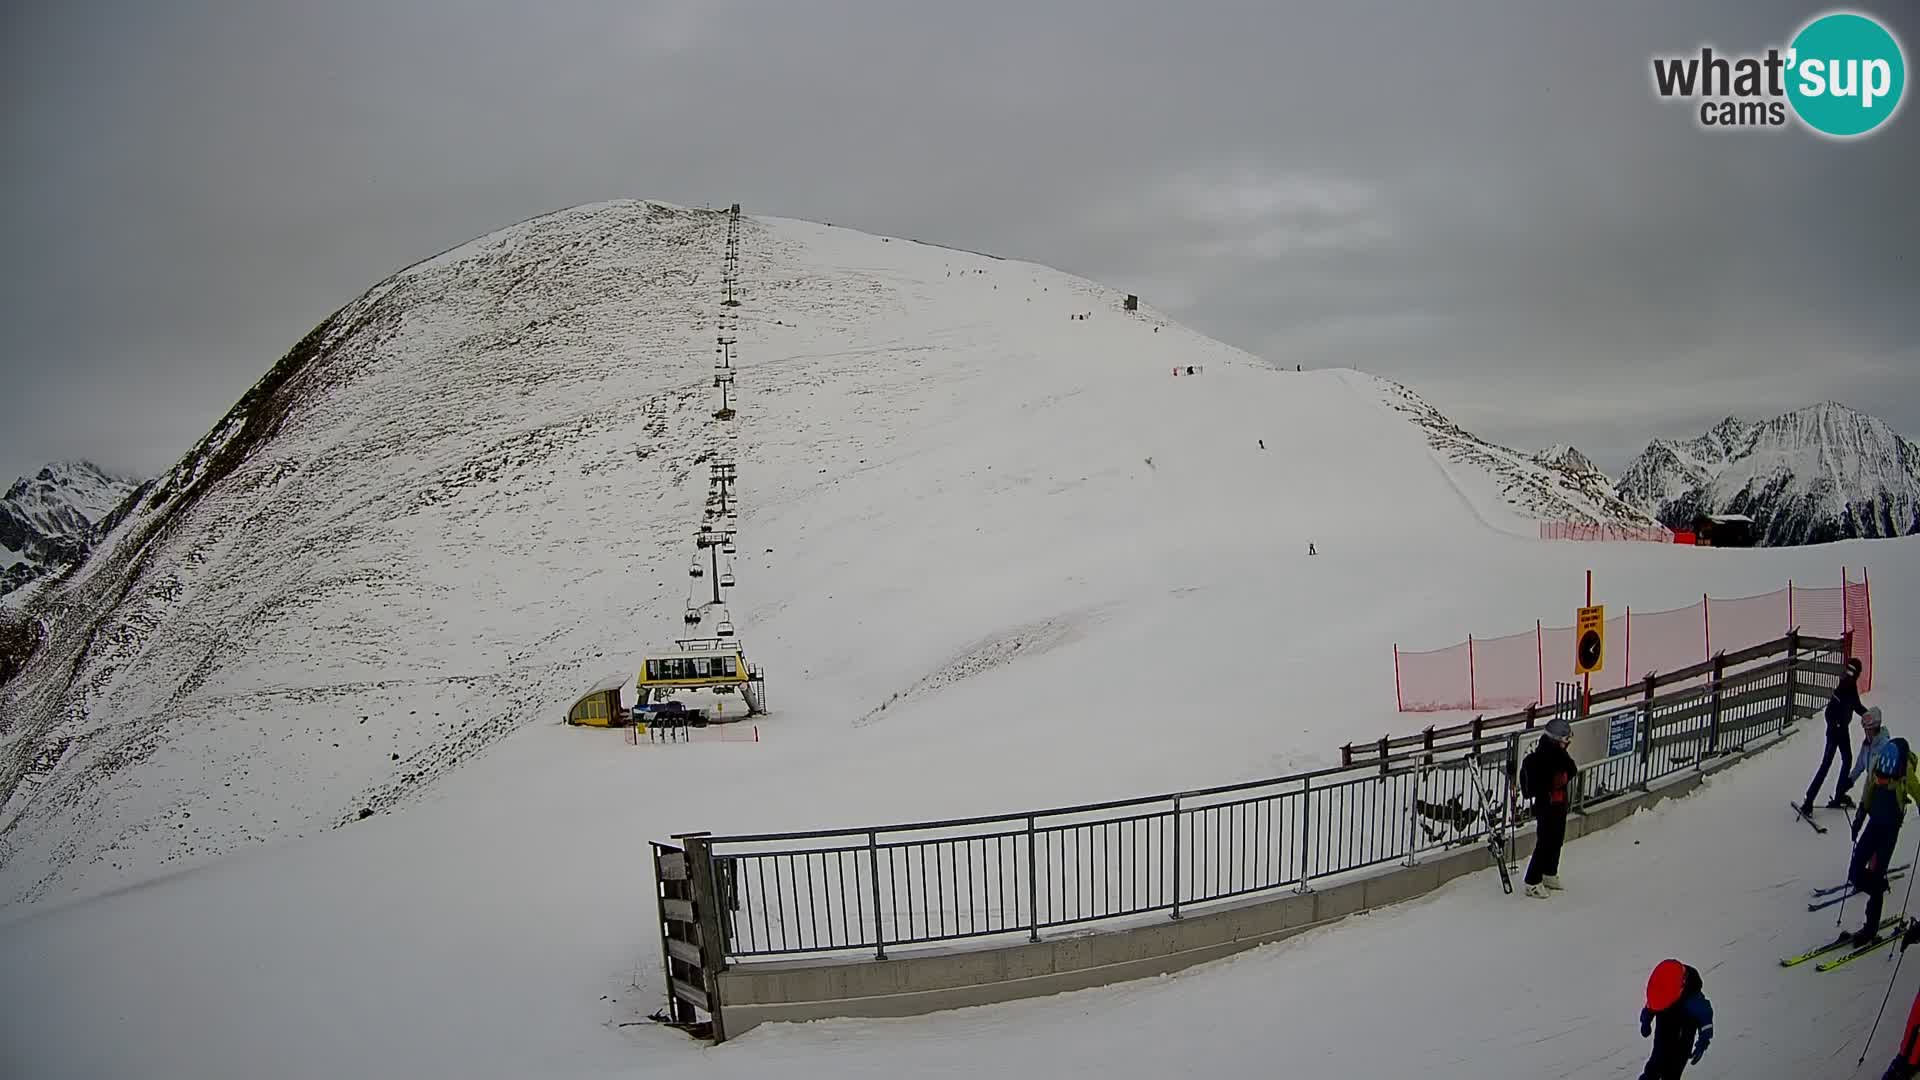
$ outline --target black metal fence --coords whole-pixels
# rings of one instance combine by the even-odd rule
[[[869,950],[881,958],[893,947],[1016,933],[1038,941],[1041,931],[1163,911],[1176,917],[1196,905],[1290,888],[1304,892],[1313,881],[1485,840],[1488,828],[1517,826],[1527,819],[1513,788],[1515,768],[1535,732],[1512,730],[1382,755],[1367,763],[1175,794],[1013,814],[855,829],[707,837],[688,847],[711,858],[725,962],[734,959]],[[1617,707],[1612,714],[1632,720],[1632,748],[1589,765],[1573,797],[1576,811],[1618,797],[1785,731],[1792,721],[1818,710],[1841,670],[1843,642],[1790,636],[1717,663],[1711,682]]]

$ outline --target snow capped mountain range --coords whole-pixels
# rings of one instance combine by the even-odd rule
[[[1760,544],[1786,545],[1906,535],[1920,532],[1920,446],[1893,431],[1884,421],[1831,401],[1757,423],[1730,417],[1694,440],[1655,440],[1627,468],[1615,489],[1623,501],[1675,528],[1689,525],[1697,513],[1743,514],[1754,519]]]
[[[61,572],[84,556],[96,537],[96,530],[137,487],[137,482],[110,474],[88,461],[51,463],[32,478],[20,478],[0,500],[0,595],[11,593],[32,581]]]

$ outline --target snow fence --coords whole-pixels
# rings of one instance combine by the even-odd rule
[[[1872,690],[1873,658],[1870,586],[1866,578],[1852,582],[1843,567],[1841,586],[1814,589],[1789,582],[1784,589],[1758,596],[1716,600],[1703,594],[1698,602],[1662,611],[1638,612],[1629,607],[1606,623],[1607,668],[1591,680],[1594,690],[1632,686],[1651,673],[1668,672],[1708,662],[1718,653],[1739,651],[1797,629],[1808,636],[1840,639],[1851,635],[1855,655],[1863,661],[1860,690]],[[1516,708],[1549,703],[1555,682],[1579,680],[1574,672],[1575,636],[1573,627],[1545,627],[1537,621],[1534,628],[1496,638],[1469,637],[1447,648],[1415,652],[1394,647],[1396,702],[1400,712],[1455,711]]]

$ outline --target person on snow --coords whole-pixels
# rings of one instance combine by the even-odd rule
[[[1856,841],[1849,867],[1848,882],[1868,897],[1863,927],[1851,937],[1857,947],[1877,940],[1887,883],[1887,870],[1897,844],[1900,828],[1907,805],[1920,798],[1920,770],[1916,770],[1905,738],[1885,741],[1873,757],[1871,784],[1863,791],[1862,804],[1852,824]]]
[[[1846,671],[1839,680],[1825,709],[1826,741],[1821,763],[1801,805],[1802,814],[1810,817],[1814,800],[1827,775],[1836,752],[1840,758],[1840,774],[1834,795],[1827,805],[1831,807],[1851,808],[1853,803],[1848,793],[1853,769],[1849,725],[1854,714],[1865,716],[1868,711],[1860,699],[1856,683],[1863,667],[1859,658],[1849,658],[1846,663]]]
[[[1558,874],[1559,856],[1564,842],[1570,803],[1569,787],[1580,771],[1565,749],[1571,735],[1569,721],[1555,716],[1548,723],[1539,744],[1521,763],[1519,781],[1521,794],[1531,799],[1537,827],[1536,844],[1525,875],[1525,896],[1546,899],[1550,890],[1563,890]]]
[[[1883,727],[1881,710],[1877,706],[1867,708],[1861,716],[1863,735],[1860,749],[1851,769],[1845,774],[1840,782],[1840,790],[1844,792],[1851,789],[1868,767],[1874,756],[1888,742],[1890,737]]]
[[[1703,993],[1703,982],[1698,971],[1676,959],[1666,959],[1655,967],[1648,980],[1645,1005],[1640,1014],[1641,1036],[1653,1038],[1653,1049],[1639,1080],[1678,1080],[1689,1063],[1698,1064],[1708,1049],[1712,1036],[1713,1015],[1711,1004]]]

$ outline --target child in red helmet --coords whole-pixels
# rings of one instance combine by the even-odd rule
[[[1703,993],[1703,983],[1697,970],[1675,959],[1666,959],[1654,968],[1647,985],[1646,1005],[1641,1012],[1641,1035],[1654,1037],[1653,1051],[1641,1075],[1641,1080],[1678,1080],[1689,1063],[1697,1064],[1706,1052],[1712,1036],[1712,1006]]]

